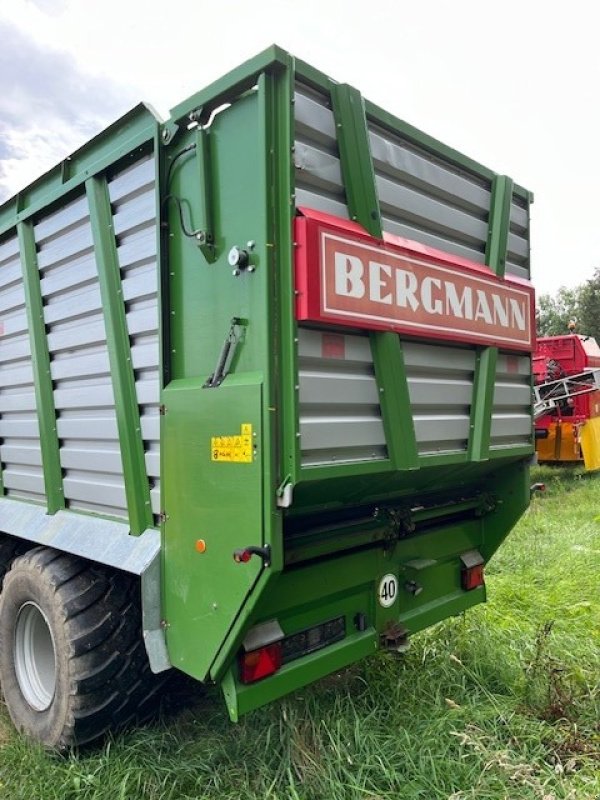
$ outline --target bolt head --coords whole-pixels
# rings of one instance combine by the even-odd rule
[[[231,266],[236,266],[239,264],[241,253],[239,247],[235,246],[230,249],[228,256],[228,261]]]

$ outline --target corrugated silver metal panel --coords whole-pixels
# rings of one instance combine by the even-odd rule
[[[0,265],[2,265],[2,279],[0,279],[0,286],[5,284],[7,275],[11,275],[11,269],[13,276],[16,270],[20,275],[20,263],[18,259],[14,259],[19,255],[19,248],[18,239],[15,234],[0,243]]]
[[[409,238],[479,262],[483,261],[487,238],[487,222],[490,204],[491,188],[489,183],[441,161],[413,144],[370,121],[369,135],[384,230]]]
[[[131,348],[142,434],[146,456],[146,466],[149,482],[152,509],[155,515],[160,512],[160,446],[159,397],[158,282],[155,181],[155,164],[152,156],[147,156],[119,173],[108,184],[114,215],[118,252]]]
[[[0,456],[4,486],[9,497],[17,497],[45,504],[45,491],[41,457],[39,425],[37,415],[32,364],[24,291],[17,236],[0,244]]]
[[[369,124],[370,143],[383,221],[384,230],[483,263],[486,250],[491,193],[491,183],[439,158],[381,127],[371,120]],[[511,207],[511,221],[508,245],[507,272],[528,278],[529,258],[528,212],[526,202],[514,196]]]
[[[102,303],[94,252],[87,198],[83,195],[37,222],[35,231],[50,355],[65,494],[69,507],[114,516],[127,517],[126,498]],[[158,318],[156,262],[156,204],[154,192],[154,161],[146,156],[110,179],[109,187],[132,353],[145,447],[149,454],[149,478],[153,490],[158,486],[157,458],[159,443],[157,428],[159,394],[158,381]],[[158,512],[158,497],[155,491],[152,496],[154,510]],[[7,378],[13,382],[20,378],[16,372]]]
[[[298,344],[299,368],[300,439],[303,466],[310,466],[381,460],[388,457],[379,401],[379,395],[373,367],[369,337],[352,334],[333,334],[300,327]]]
[[[466,451],[468,442],[475,361],[475,351],[463,348],[449,347],[436,344],[422,344],[411,342],[403,342],[403,350],[419,455],[440,454]]]
[[[531,391],[531,357],[504,353],[499,353],[498,359],[492,418],[490,445],[492,450],[532,444]]]
[[[301,84],[297,84],[295,94],[295,146],[294,157],[296,188],[296,206],[306,206],[345,218],[349,217],[342,179],[334,117],[325,95],[312,90]]]
[[[34,229],[36,240],[50,356],[65,498],[69,508],[122,517],[127,517],[127,510],[115,407],[98,275],[94,254],[87,199],[83,195],[57,211],[39,220]]]
[[[491,192],[491,183],[437,157],[370,120],[369,137],[384,230],[480,263],[484,261],[487,239]],[[334,118],[328,96],[297,82],[295,94],[295,149],[296,205],[310,207],[345,218],[349,217],[342,177]],[[507,264],[507,272],[525,278],[529,276],[529,225],[527,203],[515,196],[512,202]]]
[[[141,576],[152,564],[160,549],[160,535],[156,530],[148,529],[139,536],[130,536],[128,525],[123,522],[93,519],[88,516],[62,511],[50,516],[43,509],[5,498],[0,498],[0,515],[3,532],[20,537],[32,542],[49,546]]]

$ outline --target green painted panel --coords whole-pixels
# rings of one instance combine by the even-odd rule
[[[485,600],[485,587],[466,593],[461,587],[461,554],[476,547],[488,557],[507,532],[506,520],[498,517],[506,513],[503,502],[483,517],[474,516],[452,524],[442,523],[417,535],[396,541],[387,549],[378,546],[339,555],[334,559],[316,560],[274,577],[267,592],[263,594],[253,617],[253,623],[276,619],[286,637],[342,615],[346,621],[346,639],[286,665],[274,676],[251,686],[244,686],[239,682],[237,661],[231,663],[222,684],[229,712],[233,719],[348,664],[378,649],[381,635],[389,624],[401,623],[409,635]],[[390,608],[383,608],[378,601],[379,582],[383,576],[391,573],[398,578],[398,596]],[[509,477],[502,487],[502,500],[516,499],[510,515],[519,515],[523,509],[519,478],[515,479],[515,473],[508,473]],[[356,614],[364,614],[367,629],[363,632],[356,631]],[[416,595],[407,587],[410,581],[418,582],[421,591]]]
[[[440,597],[436,600],[424,605],[410,613],[401,615],[400,620],[412,634],[416,633],[449,617],[457,615],[486,600],[486,590],[484,586],[467,592],[458,589]]]
[[[274,559],[269,574],[281,564],[280,515],[274,508],[280,477],[276,465],[278,449],[273,433],[277,425],[278,388],[275,379],[278,370],[276,300],[272,290],[286,261],[273,246],[287,240],[291,251],[290,225],[274,239],[274,227],[281,224],[273,198],[272,176],[278,177],[281,164],[273,162],[271,139],[285,135],[284,122],[273,117],[281,97],[273,76],[259,76],[255,88],[213,117],[208,131],[212,180],[209,195],[198,195],[197,133],[180,134],[166,150],[166,162],[175,163],[165,189],[171,197],[165,219],[169,274],[169,322],[165,370],[170,379],[161,396],[166,412],[162,420],[162,502],[167,518],[163,528],[164,554],[164,609],[168,624],[167,641],[173,664],[197,678],[204,678],[223,647],[229,657],[228,635],[251,610],[256,593],[251,591],[256,581],[265,583],[257,556],[245,565],[233,562],[233,550],[248,545],[270,544]],[[211,437],[240,435],[242,423],[252,425],[258,449],[253,463],[214,463],[209,456]],[[214,239],[214,261],[208,262],[190,231],[199,227],[208,205]],[[235,317],[238,322],[224,382],[213,388],[202,388],[220,360]],[[238,270],[228,262],[233,247],[248,251],[248,265]],[[206,553],[198,554],[194,549],[198,538],[206,539]]]
[[[355,633],[352,637],[286,666],[278,673],[262,682],[245,686],[237,681],[235,664],[230,670],[221,684],[230,716],[233,721],[237,721],[241,715],[287,694],[376,652],[378,645],[376,636],[372,630],[361,633]]]
[[[199,227],[202,209],[198,187],[198,163],[193,149],[178,159],[169,176],[169,183],[164,190],[169,196],[167,223],[169,247],[170,349],[168,370],[171,379],[197,377],[208,378],[213,372],[233,317],[246,321],[242,340],[236,350],[232,371],[267,371],[267,354],[271,345],[268,311],[267,278],[268,241],[266,234],[267,199],[264,194],[265,151],[261,144],[258,94],[256,90],[215,116],[210,128],[210,164],[214,178],[209,197],[215,248],[215,261],[208,263],[191,231]],[[249,257],[255,272],[244,271],[235,277],[227,256],[232,248],[248,249],[248,242],[256,243]],[[196,134],[192,131],[176,140],[168,152],[172,159],[187,148],[196,144]]]
[[[162,393],[166,411],[163,422],[165,523],[163,552],[164,606],[169,654],[173,665],[199,679],[204,679],[227,633],[262,569],[262,561],[256,555],[247,563],[236,563],[233,558],[234,549],[264,544],[263,497],[262,385],[259,375],[229,377],[218,389],[203,388],[203,379],[183,379],[172,382]],[[251,461],[213,461],[213,444],[221,455],[233,446],[221,437],[242,437],[242,426],[251,426]],[[198,540],[205,542],[205,552],[198,552]]]

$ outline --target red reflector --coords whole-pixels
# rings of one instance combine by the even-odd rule
[[[480,586],[484,585],[484,563],[468,567],[463,567],[461,572],[462,588],[467,591],[474,589]]]
[[[282,649],[280,641],[255,650],[248,652],[242,654],[240,661],[240,681],[245,684],[252,683],[269,676],[275,673],[281,667],[282,659]]]

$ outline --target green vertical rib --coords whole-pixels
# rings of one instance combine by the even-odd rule
[[[382,224],[375,176],[371,155],[368,130],[362,97],[359,92],[350,86],[331,83],[332,104],[337,128],[337,137],[347,202],[351,218],[359,223],[373,236],[382,239]],[[398,469],[415,469],[419,465],[415,433],[401,343],[398,334],[391,333],[371,333],[370,340],[376,379],[380,394],[380,402],[388,453],[393,466]]]
[[[153,524],[150,500],[149,482],[147,477],[139,411],[137,400],[130,345],[113,222],[107,183],[104,177],[94,177],[86,180],[86,189],[90,210],[91,225],[103,307],[109,357],[116,409],[117,421],[131,534],[137,535]]]
[[[334,116],[337,128],[337,137],[343,178],[348,206],[351,218],[357,221],[373,236],[382,238],[382,230],[380,209],[370,148],[368,131],[362,96],[356,89],[347,85],[331,83],[331,96]]]
[[[499,277],[504,277],[505,272],[510,222],[510,214],[513,189],[513,182],[509,177],[498,175],[494,178],[492,186],[489,228],[485,262]]]
[[[214,223],[212,209],[212,181],[210,131],[198,126],[196,133],[195,163],[198,173],[197,194],[196,198],[197,204],[197,211],[195,215],[195,228],[200,232],[197,236],[197,243],[204,256],[210,264],[216,260],[214,242]]]
[[[489,459],[490,436],[498,349],[494,347],[487,347],[482,349],[477,353],[473,385],[473,394],[471,410],[469,449],[469,458],[473,461],[485,461]]]
[[[50,363],[45,327],[41,289],[33,225],[30,220],[17,225],[29,331],[37,411],[39,423],[41,453],[48,513],[52,514],[65,507],[62,475]]]
[[[371,334],[371,350],[373,357],[376,380],[380,393],[380,402],[387,446],[390,460],[396,469],[416,469],[418,465],[418,456],[413,417],[410,411],[411,405],[401,343],[398,335],[392,332]]]
[[[498,351],[497,347],[487,347],[478,352],[474,376],[473,393],[471,409],[469,449],[469,458],[473,461],[486,461],[489,457],[491,427]],[[510,212],[513,190],[513,181],[506,176],[496,175],[493,181],[492,187],[488,237],[485,262],[499,277],[504,277],[508,244],[510,221]]]
[[[289,475],[293,484],[300,480],[301,456],[299,433],[298,340],[298,325],[295,313],[294,253],[293,228],[295,211],[293,154],[294,140],[293,108],[294,82],[293,61],[291,57],[286,69],[267,74],[265,80],[266,96],[265,117],[266,134],[265,145],[268,149],[269,213],[269,227],[272,232],[271,250],[272,274],[277,290],[272,298],[274,323],[280,325],[279,333],[281,357],[271,363],[274,374],[279,373],[280,396],[275,404],[282,412],[275,415],[275,423],[278,427],[274,439],[282,442],[279,477],[282,482]]]

